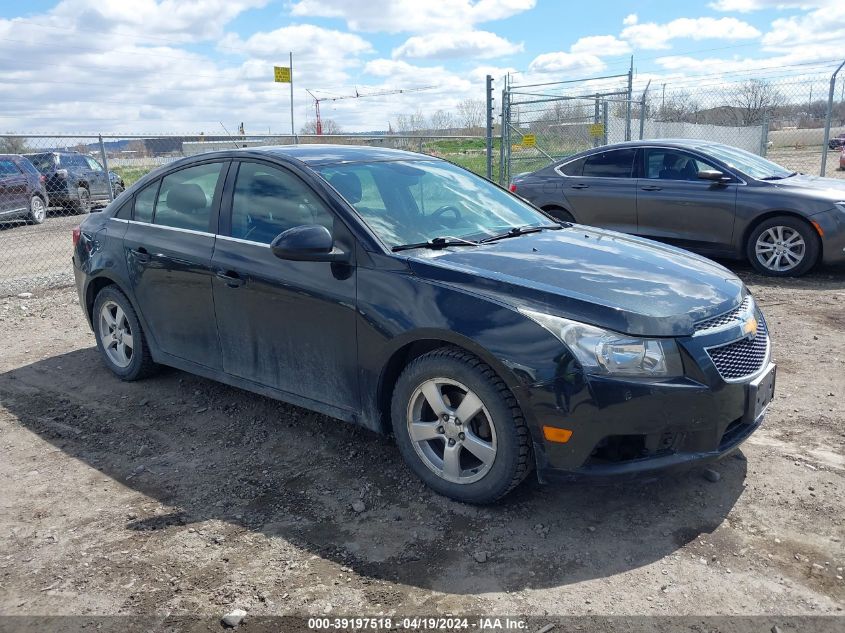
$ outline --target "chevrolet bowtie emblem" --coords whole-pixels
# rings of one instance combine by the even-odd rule
[[[742,331],[744,336],[749,336],[750,338],[754,338],[758,327],[758,323],[756,317],[752,315],[748,319],[743,322],[742,327]]]

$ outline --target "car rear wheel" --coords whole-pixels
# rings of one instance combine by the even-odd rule
[[[78,187],[78,199],[74,204],[74,211],[78,214],[88,214],[91,212],[92,204],[89,190],[85,187]]]
[[[42,224],[46,218],[46,206],[42,198],[37,195],[33,195],[30,201],[30,209],[28,219],[29,223],[34,224]]]
[[[800,276],[809,271],[817,261],[820,249],[819,237],[808,223],[800,219],[787,216],[778,216],[764,221],[754,229],[749,238],[747,246],[747,256],[754,268],[763,274],[771,276]]]
[[[471,354],[456,348],[442,348],[419,357],[405,368],[394,389],[391,412],[393,431],[402,456],[416,475],[437,492],[458,501],[473,503],[491,503],[501,498],[521,482],[531,470],[530,438],[522,413],[512,393],[490,367]]]
[[[141,326],[133,307],[125,295],[114,286],[106,286],[96,297],[93,309],[94,330],[98,348],[106,364],[112,372],[124,381],[134,381],[152,374],[157,366],[153,361]]]
[[[574,218],[571,213],[564,209],[560,207],[550,206],[552,207],[544,207],[543,210],[554,218],[560,221],[565,222],[573,223],[575,222]]]

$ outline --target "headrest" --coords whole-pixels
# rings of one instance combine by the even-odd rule
[[[329,182],[351,205],[360,202],[362,195],[362,189],[360,179],[353,173],[336,173],[330,177]]]
[[[204,209],[208,206],[206,196],[202,189],[199,185],[193,183],[173,185],[168,191],[167,196],[167,206],[174,210],[182,212],[188,212],[200,209]]]
[[[290,197],[290,192],[281,179],[268,175],[258,175],[253,178],[250,188],[250,194],[263,197]]]

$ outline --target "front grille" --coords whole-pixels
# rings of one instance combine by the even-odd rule
[[[740,305],[736,308],[730,311],[703,321],[698,322],[694,326],[695,333],[707,330],[716,329],[736,321],[740,318],[740,315],[748,311],[752,300],[750,295],[745,297]]]
[[[739,379],[751,375],[760,369],[766,360],[768,348],[768,332],[763,318],[759,316],[756,335],[753,339],[744,339],[721,346],[708,349],[707,352],[723,379],[730,380]]]

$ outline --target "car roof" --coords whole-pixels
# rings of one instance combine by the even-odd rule
[[[325,144],[305,144],[303,145],[265,146],[216,151],[198,154],[179,161],[180,163],[195,159],[201,159],[217,157],[226,157],[230,158],[267,156],[298,161],[311,166],[315,166],[354,162],[366,162],[408,160],[440,160],[431,156],[407,151],[381,147]]]

